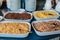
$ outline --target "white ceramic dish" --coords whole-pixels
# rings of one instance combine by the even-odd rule
[[[59,31],[55,31],[47,32],[40,32],[35,29],[33,25],[33,23],[43,22],[54,21],[55,20],[60,22],[60,20],[54,19],[52,20],[46,20],[36,21],[32,22],[32,26],[38,36],[45,36],[57,34],[60,34],[60,29]]]
[[[25,23],[29,25],[29,32],[25,34],[12,34],[0,33],[0,37],[11,37],[20,38],[24,38],[28,36],[31,30],[31,26],[30,23],[26,22],[19,22],[21,23]],[[3,23],[1,24],[6,23],[10,22],[8,23],[13,22],[18,22],[16,21],[3,21],[1,22],[0,23],[0,24]]]
[[[20,9],[16,11],[25,12],[25,9]]]
[[[35,16],[34,15],[34,11],[33,14],[34,18],[39,21],[40,20],[46,20],[55,19],[59,18],[59,12],[58,14],[56,11],[52,10],[47,10],[45,11],[50,11],[56,12],[56,13],[58,15],[56,16],[52,16],[52,18],[39,18]],[[43,9],[43,11],[44,11],[44,10]],[[35,12],[36,12],[36,11],[35,10]]]
[[[0,21],[4,19],[4,17],[2,16],[0,16]]]
[[[19,21],[26,22],[30,22],[31,21],[33,17],[32,13],[28,12],[27,13],[31,15],[31,19],[25,20],[21,20],[9,19],[3,18],[8,21]],[[23,12],[15,11],[8,11],[10,12],[6,12],[4,15],[5,18],[5,14],[6,15],[9,13],[21,13]],[[18,17],[18,16],[17,15],[17,17]]]
[[[58,1],[57,6],[56,4],[55,10],[60,13],[60,1]]]

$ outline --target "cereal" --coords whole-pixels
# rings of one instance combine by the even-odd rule
[[[36,16],[38,18],[51,18],[55,16],[57,16],[56,12],[52,11],[36,11],[35,13],[34,11],[34,16]]]
[[[26,20],[31,19],[31,14],[25,13],[7,13],[9,14],[5,15],[5,18],[8,19],[13,19],[22,20]]]
[[[58,21],[51,21],[47,22],[41,22],[35,23],[33,24],[36,30],[40,32],[48,32],[60,30],[60,22]]]
[[[14,22],[12,23],[6,23],[0,24],[0,33],[4,33],[11,34],[24,34],[29,32],[29,25],[24,23]]]

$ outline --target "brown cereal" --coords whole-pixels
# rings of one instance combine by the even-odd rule
[[[6,15],[5,16],[6,19],[15,19],[20,20],[18,19],[22,20],[26,20],[31,19],[31,14],[29,14],[25,12],[26,13],[9,13]]]

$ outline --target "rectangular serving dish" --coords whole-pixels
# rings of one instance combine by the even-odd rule
[[[43,22],[54,21],[55,20],[60,22],[60,20],[54,19],[52,20],[47,20],[35,21],[32,22],[32,26],[35,32],[38,36],[45,36],[57,34],[60,34],[60,30],[56,31],[46,32],[40,32],[35,29],[33,23]]]
[[[21,23],[25,23],[29,25],[29,32],[25,34],[12,34],[0,33],[0,37],[11,37],[20,38],[24,38],[28,36],[31,30],[31,26],[30,23],[26,22],[19,22]],[[7,23],[16,22],[18,21],[4,21],[0,22],[0,24]]]
[[[9,21],[18,21],[29,22],[31,21],[33,17],[32,13],[28,12],[27,13],[31,15],[31,19],[26,20],[22,20],[12,19],[7,19],[5,17],[4,20]],[[15,11],[9,11],[5,13],[4,14],[4,18],[6,14],[7,15],[9,13],[21,13],[23,12]],[[18,17],[18,16],[17,15],[17,17]]]
[[[45,10],[46,11],[52,11],[56,13],[58,15],[56,16],[52,16],[52,18],[38,18],[34,15],[34,11],[33,14],[34,17],[37,21],[42,20],[46,20],[55,19],[59,18],[59,13],[55,12],[57,11],[51,10]],[[41,11],[45,11],[43,10],[41,10]],[[35,12],[36,12],[36,11],[35,10]]]

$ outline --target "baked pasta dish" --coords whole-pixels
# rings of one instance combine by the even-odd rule
[[[56,31],[60,30],[60,22],[58,21],[50,21],[48,22],[41,22],[35,23],[33,24],[35,29],[40,32],[47,32]]]
[[[35,13],[34,11],[34,16],[38,18],[51,18],[58,15],[57,14],[57,13],[53,11],[36,11]]]
[[[29,25],[24,23],[14,22],[10,22],[12,23],[4,23],[2,24],[1,22],[0,27],[0,33],[4,33],[11,34],[25,34],[29,32]]]

